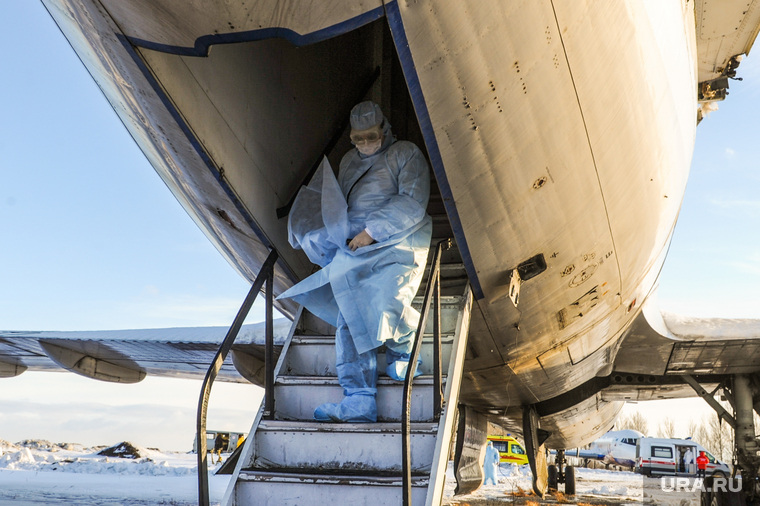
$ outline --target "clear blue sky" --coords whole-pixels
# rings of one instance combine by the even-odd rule
[[[4,3],[0,24],[0,60],[3,70],[0,79],[0,163],[2,178],[0,185],[0,328],[11,330],[82,330],[221,325],[230,325],[250,285],[232,269],[185,213],[142,154],[39,0],[10,0]],[[151,377],[136,385],[117,385],[88,380],[71,373],[27,373],[0,382],[0,438],[12,441],[35,438],[91,444],[113,444],[125,439],[141,445],[172,449],[190,449],[195,430],[195,414],[201,382]],[[217,383],[213,390],[207,427],[248,431],[260,398],[260,388]],[[258,321],[264,312],[256,305],[248,321]]]
[[[226,263],[179,205],[141,153],[39,1],[6,0],[0,22],[2,76],[0,80],[0,167],[0,233],[4,240],[0,249],[0,329],[80,330],[186,326],[229,325],[249,285]],[[729,99],[699,127],[692,174],[672,248],[661,279],[660,299],[663,309],[690,315],[760,318],[760,142],[760,65],[750,56],[739,69],[744,82],[732,81]],[[199,382],[150,378],[135,386],[115,385],[91,381],[72,374],[27,372],[14,379],[0,380],[0,439],[43,438],[89,444],[111,444],[123,439],[166,449],[187,449],[192,441]],[[247,431],[260,394],[256,388],[216,385],[208,426]],[[261,316],[260,305],[250,321]]]
[[[754,50],[741,64],[738,75],[744,81],[730,81],[729,97],[697,128],[697,140],[690,178],[670,251],[661,276],[659,295],[662,309],[693,316],[740,318],[760,318],[760,141],[760,43],[756,42]]]

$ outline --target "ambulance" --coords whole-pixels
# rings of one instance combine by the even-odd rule
[[[647,476],[660,475],[676,475],[693,476],[697,474],[696,458],[703,450],[708,458],[708,462],[705,475],[710,476],[721,475],[725,477],[731,474],[730,467],[717,459],[703,447],[691,439],[678,439],[642,437],[638,441],[636,449],[636,462],[635,471]]]
[[[492,435],[488,437],[488,441],[492,441],[494,447],[498,450],[500,457],[500,463],[509,463],[519,465],[528,464],[527,454],[524,448],[512,435],[501,436]]]

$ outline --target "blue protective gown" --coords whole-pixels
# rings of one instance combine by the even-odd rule
[[[388,130],[379,153],[366,157],[353,148],[342,159],[337,181],[326,159],[308,186],[301,189],[290,213],[289,230],[291,244],[304,250],[311,260],[323,268],[286,291],[279,298],[291,298],[325,321],[337,326],[339,312],[347,324],[357,352],[361,354],[377,348],[387,341],[408,340],[416,330],[420,314],[410,306],[420,284],[427,258],[433,224],[426,212],[430,189],[429,170],[423,154],[413,143],[395,140]],[[347,242],[365,229],[376,242],[352,252],[348,247]]]

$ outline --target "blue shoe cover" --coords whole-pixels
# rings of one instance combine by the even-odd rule
[[[391,379],[401,382],[405,381],[409,362],[408,360],[397,360],[387,366],[386,373]],[[422,375],[421,366],[421,360],[418,361],[414,376],[415,378]]]
[[[326,403],[317,407],[314,413],[314,417],[315,421],[328,422],[361,423],[373,423],[377,421],[377,409],[375,396],[371,395],[366,395],[356,394],[345,397],[340,403]]]

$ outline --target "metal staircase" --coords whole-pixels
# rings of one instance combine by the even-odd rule
[[[411,363],[422,357],[422,375],[412,381],[409,372],[405,383],[398,383],[381,374],[377,387],[378,423],[346,424],[314,422],[314,408],[326,402],[339,402],[344,397],[335,372],[334,329],[302,308],[297,314],[285,343],[280,350],[275,350],[273,335],[273,280],[277,251],[271,251],[210,366],[202,387],[197,416],[198,480],[199,506],[209,506],[209,489],[207,472],[206,417],[211,387],[234,342],[254,299],[262,292],[266,299],[266,342],[263,372],[266,394],[244,445],[227,460],[225,472],[236,462],[222,505],[323,505],[338,504],[411,506],[441,504],[447,463],[454,431],[473,298],[459,251],[449,238],[453,235],[439,190],[433,185],[427,212],[433,217],[433,245],[421,286],[425,294],[413,302],[422,315]],[[379,349],[378,370],[384,370],[384,348]]]
[[[314,408],[325,402],[340,402],[343,395],[335,373],[334,335],[329,334],[325,325],[314,324],[314,317],[303,310],[296,320],[275,368],[273,419],[264,419],[264,404],[260,409],[241,454],[223,501],[224,505],[327,505],[332,504],[403,505],[402,413],[404,385],[382,375],[378,379],[378,423],[320,423],[313,420]],[[414,380],[410,407],[411,505],[440,504],[454,423],[459,387],[464,358],[471,304],[469,289],[464,289],[460,296],[445,295],[441,297],[441,355],[444,392],[440,420],[435,420],[434,399],[434,374],[433,318],[429,319],[421,350],[423,375]],[[378,357],[378,364],[385,364],[382,347]],[[423,304],[419,297],[414,305]]]

